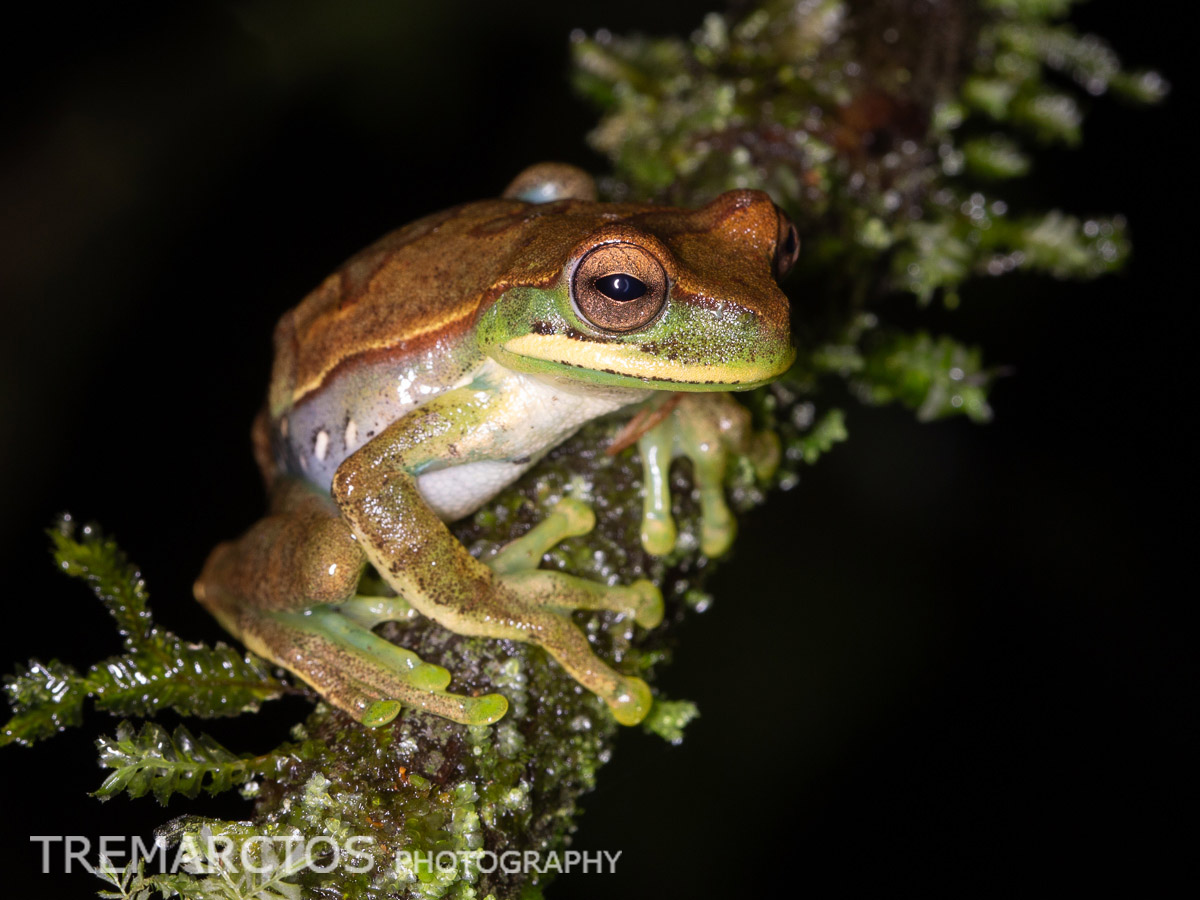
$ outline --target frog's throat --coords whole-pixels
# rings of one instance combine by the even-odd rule
[[[639,352],[629,345],[582,341],[560,334],[542,334],[531,333],[511,338],[495,351],[497,361],[509,368],[544,375],[564,375],[576,379],[583,377],[597,384],[625,387],[655,388],[682,391],[715,391],[746,390],[769,383],[786,371],[794,359],[795,351],[789,348],[763,364],[732,360],[716,360],[704,363],[691,363],[663,356]]]

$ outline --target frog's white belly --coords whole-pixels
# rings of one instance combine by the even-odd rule
[[[504,406],[488,424],[496,437],[485,458],[424,472],[417,479],[418,489],[431,508],[445,521],[453,521],[473,512],[518,478],[549,450],[567,438],[586,422],[644,398],[650,392],[624,389],[597,389],[562,381],[549,381],[503,369],[492,362],[486,377],[505,398]]]
[[[476,449],[469,460],[453,465],[436,464],[417,475],[417,486],[427,503],[445,522],[454,521],[476,510],[519,477],[545,453],[575,432],[585,422],[646,398],[651,390],[602,388],[567,379],[544,379],[507,370],[491,359],[448,383],[420,370],[401,370],[394,379],[379,379],[378,373],[354,374],[331,385],[319,401],[294,409],[279,424],[280,463],[284,470],[304,477],[322,490],[328,490],[335,470],[347,456],[385,431],[389,424],[448,390],[469,385],[500,396],[503,402],[490,405],[485,447]]]
[[[485,460],[455,466],[423,474],[417,478],[418,489],[425,500],[443,521],[452,522],[473,512],[514,481],[529,468],[533,461],[519,463]]]

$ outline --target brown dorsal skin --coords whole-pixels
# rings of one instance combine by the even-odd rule
[[[364,357],[413,352],[430,343],[458,340],[471,328],[485,305],[510,287],[525,284],[545,285],[559,276],[564,256],[573,244],[611,216],[597,203],[566,201],[537,205],[515,200],[496,199],[467,204],[428,216],[387,235],[349,260],[282,318],[276,330],[276,355],[271,402],[273,412],[291,406],[319,388],[337,368]],[[562,253],[546,252],[561,247]]]
[[[505,198],[470,203],[428,216],[389,234],[351,258],[281,319],[275,333],[275,357],[269,405],[274,417],[319,389],[337,371],[358,364],[459,344],[486,307],[509,288],[525,285],[546,288],[562,278],[564,266],[580,243],[602,227],[616,237],[624,227],[656,236],[670,253],[665,262],[679,300],[704,304],[716,297],[736,304],[743,296],[759,315],[786,323],[786,301],[763,308],[761,283],[769,270],[763,264],[774,252],[777,213],[767,195],[754,191],[727,192],[698,210],[574,200],[535,204]],[[741,245],[742,253],[730,253],[731,245]],[[689,260],[686,269],[674,262],[678,259]]]

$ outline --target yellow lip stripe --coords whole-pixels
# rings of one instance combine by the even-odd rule
[[[526,334],[509,340],[504,345],[505,350],[521,356],[601,371],[609,371],[636,378],[666,381],[701,383],[739,383],[745,373],[730,366],[718,364],[692,365],[642,353],[628,345],[593,343],[555,334],[550,335]]]

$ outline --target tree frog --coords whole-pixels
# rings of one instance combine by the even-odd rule
[[[444,524],[475,511],[590,419],[635,410],[645,426],[637,439],[646,476],[643,542],[652,553],[668,553],[676,542],[665,475],[673,455],[691,456],[703,506],[703,550],[720,554],[733,536],[722,488],[726,453],[750,454],[769,467],[770,445],[756,445],[743,409],[725,393],[761,385],[784,373],[794,358],[787,299],[775,282],[796,260],[799,242],[793,225],[764,192],[736,189],[694,210],[598,201],[591,177],[570,166],[543,162],[520,174],[500,198],[465,204],[415,221],[354,256],[281,319],[274,334],[275,355],[267,402],[253,429],[255,454],[270,489],[270,512],[240,538],[215,547],[194,587],[197,599],[253,651],[286,668],[362,723],[383,724],[407,704],[467,724],[490,724],[504,715],[508,701],[500,694],[469,696],[448,691],[452,673],[373,633],[378,623],[422,615],[459,634],[534,642],[609,706],[619,723],[635,724],[647,714],[652,696],[644,680],[618,672],[597,656],[569,614],[576,609],[616,610],[650,629],[663,618],[662,596],[650,581],[610,586],[537,568],[544,553],[566,536],[586,534],[595,523],[590,506],[568,497],[531,531],[485,562],[470,555]],[[364,596],[356,591],[369,566],[398,596]]]

